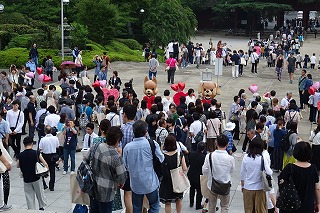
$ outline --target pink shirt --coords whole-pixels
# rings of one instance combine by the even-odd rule
[[[168,58],[166,61],[167,66],[174,67],[175,67],[176,63],[176,59],[172,58]]]

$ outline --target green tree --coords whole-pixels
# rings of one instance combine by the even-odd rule
[[[89,32],[87,27],[83,25],[76,22],[72,22],[74,23],[71,23],[72,28],[71,35],[71,47],[77,46],[81,49],[83,49],[86,47],[87,39],[88,41],[88,36]]]
[[[118,9],[116,5],[110,3],[110,0],[94,0],[96,1],[88,0],[83,0],[77,3],[76,8],[78,12],[77,18],[77,22],[86,26],[87,26],[89,33],[89,39],[97,42],[102,44],[106,44],[110,40],[116,37],[119,33],[119,26],[123,23],[120,23],[120,18]]]
[[[176,39],[181,42],[186,42],[192,36],[195,34],[195,29],[197,26],[197,21],[195,16],[192,10],[188,7],[182,7],[180,0],[159,0],[155,1],[152,7],[150,7],[150,11],[145,11],[146,16],[143,22],[143,32],[153,45],[162,45],[167,44],[167,42],[173,39]]]

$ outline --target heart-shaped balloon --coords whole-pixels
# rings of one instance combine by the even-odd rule
[[[28,72],[27,74],[26,72],[26,76],[32,79],[33,79],[35,75],[36,74],[32,72]]]
[[[45,74],[40,74],[38,77],[38,81],[42,84],[43,83],[44,75]]]
[[[310,88],[309,86],[308,92],[310,95],[314,95],[316,90],[315,88],[311,86]]]
[[[37,67],[36,70],[39,76],[40,75],[44,72],[43,71],[42,67]]]
[[[248,88],[250,92],[251,91],[252,93],[256,93],[258,90],[258,86],[255,84],[252,85]]]
[[[178,87],[182,92],[185,88],[185,83],[181,82],[178,83]]]
[[[113,95],[116,101],[119,97],[119,91],[117,89],[113,89],[103,88],[100,90],[102,90],[104,94],[105,100],[107,100],[109,96]]]
[[[100,86],[101,87],[103,88],[106,87],[106,80],[101,80],[100,82],[99,80]]]
[[[171,84],[171,89],[177,92],[179,88],[177,84]]]
[[[315,88],[315,90],[318,90],[320,87],[320,83],[318,82],[316,82],[311,86]]]
[[[92,87],[100,87],[100,83],[97,79],[92,85]]]
[[[44,75],[43,82],[50,82],[51,81],[51,77],[47,76],[48,75]]]

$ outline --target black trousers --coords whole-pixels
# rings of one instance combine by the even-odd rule
[[[190,181],[190,205],[193,205],[194,203],[195,192],[197,192],[196,199],[196,209],[201,209],[202,195],[201,189],[200,182],[198,182]]]
[[[9,144],[12,148],[14,150],[14,154],[16,157],[19,153],[20,155],[21,145],[21,133],[18,133],[14,135],[12,133],[10,136],[11,143]]]
[[[29,117],[29,113],[27,111],[23,111],[24,115],[24,124],[22,128],[22,133],[24,134],[27,132],[25,130],[27,122]]]
[[[302,93],[304,90],[300,91],[299,89],[299,93],[300,105],[300,109],[303,109],[303,99],[304,97]]]
[[[246,134],[243,144],[242,149],[243,152],[246,152],[247,148],[247,144],[249,140],[249,139]]]
[[[240,130],[239,121],[233,121],[235,124],[236,125],[234,130],[233,131],[233,137],[235,140],[239,140],[240,139],[240,135],[238,134],[240,134]]]
[[[168,78],[167,82],[170,83],[171,81],[171,84],[174,84],[174,77],[176,69],[175,66],[174,68],[170,68],[167,72],[167,76]]]
[[[54,157],[55,153],[47,154],[42,153],[42,155],[44,159],[47,163],[49,168],[50,177],[49,184],[49,188],[50,190],[54,190],[55,176],[55,168],[56,162],[52,162],[51,159],[53,155]]]
[[[4,204],[7,204],[8,203],[8,199],[10,192],[10,180],[9,173],[10,172],[6,171],[0,175],[0,181],[2,176],[3,180],[3,190],[4,200]]]
[[[252,72],[253,73],[257,73],[257,67],[258,63],[252,63],[251,73]]]

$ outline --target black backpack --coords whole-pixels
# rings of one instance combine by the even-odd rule
[[[287,152],[289,149],[291,145],[290,141],[289,140],[289,136],[293,133],[295,132],[290,130],[288,131],[287,132],[281,140],[280,143],[280,147],[282,151]]]
[[[150,139],[148,140],[151,148],[153,159],[153,167],[156,174],[160,182],[163,178],[162,167],[162,165],[160,161],[156,155],[155,154],[155,150],[156,146],[155,145],[154,140]]]
[[[41,116],[39,118],[39,123],[37,127],[37,131],[44,131],[44,126],[45,128],[44,122],[45,118],[47,115],[47,111],[44,112],[46,113],[41,114]]]

